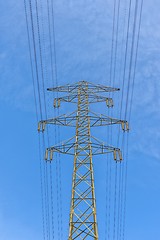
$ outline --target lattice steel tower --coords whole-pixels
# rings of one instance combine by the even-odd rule
[[[54,107],[59,107],[61,102],[71,102],[77,104],[77,110],[69,115],[62,115],[52,119],[40,121],[38,127],[38,131],[45,131],[45,124],[56,124],[64,126],[69,126],[76,127],[76,132],[75,136],[59,145],[54,146],[46,149],[45,158],[46,161],[52,161],[53,156],[53,152],[57,152],[65,154],[69,154],[74,156],[74,167],[72,183],[72,195],[70,212],[69,231],[69,235],[68,240],[79,239],[92,239],[97,240],[98,238],[97,220],[96,213],[96,203],[94,183],[94,177],[92,157],[94,155],[103,154],[112,152],[115,161],[121,161],[122,157],[120,149],[112,146],[107,145],[91,135],[91,127],[111,125],[112,124],[121,124],[122,128],[124,131],[128,130],[128,123],[124,120],[120,120],[103,115],[99,115],[89,110],[89,105],[92,103],[101,102],[105,101],[108,107],[113,107],[113,99],[98,95],[96,94],[117,91],[120,89],[91,84],[85,81],[81,81],[75,84],[57,87],[48,89],[49,91],[68,92],[68,96],[62,96],[54,100]]]

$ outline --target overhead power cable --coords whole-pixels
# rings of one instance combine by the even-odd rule
[[[124,113],[125,118],[127,117],[128,103],[130,90],[131,80],[132,69],[133,61],[134,53],[134,49],[136,34],[136,26],[137,20],[138,4],[138,0],[136,0],[134,13],[134,17],[133,30],[132,34],[131,49],[130,57],[129,66],[128,76],[127,89],[127,95],[126,100],[125,111],[125,115]]]
[[[114,194],[114,214],[113,212],[114,216],[114,220],[113,231],[113,240],[117,239],[116,238],[116,219],[117,215],[116,217],[117,203],[117,178],[118,172],[116,171],[118,171],[117,167],[117,163],[116,161],[115,168],[115,179]]]
[[[33,17],[32,3],[31,0],[30,0],[29,4],[30,8],[29,7],[30,11],[31,25],[32,35],[34,51],[35,64],[36,70],[36,75],[38,90],[39,101],[40,111],[40,115],[41,119],[43,118],[42,113],[42,105],[40,93],[40,86],[39,71],[38,60],[36,47],[35,30],[34,22]],[[49,239],[49,221],[48,216],[49,212],[48,207],[48,200],[46,192],[47,192],[47,184],[46,171],[44,167],[43,169],[43,173],[44,179],[43,178],[44,187],[45,199],[45,203],[46,221],[46,225],[47,239]],[[39,29],[39,19],[37,15],[37,19],[38,31]],[[36,2],[36,11],[38,15],[38,7]],[[43,148],[45,148],[44,137],[43,138]],[[39,42],[40,44],[40,40],[39,38]],[[38,32],[39,34],[39,31]],[[40,55],[41,57],[41,54]],[[41,70],[42,72],[42,69]],[[43,83],[44,85],[44,82]],[[45,105],[45,102],[44,103]],[[43,164],[44,166],[44,163]]]
[[[53,45],[54,59],[55,77],[55,82],[56,88],[58,85],[58,81],[57,64],[57,59],[56,42],[55,25],[55,8],[54,1],[51,1],[51,13],[52,19],[53,41]],[[60,232],[61,240],[63,237],[63,229],[62,212],[62,191],[61,174],[61,165],[60,154],[58,154],[57,158],[58,170],[57,168],[58,174],[59,185],[58,192],[60,200],[59,205],[60,203],[60,226]],[[60,129],[58,125],[58,137],[57,139],[59,143],[60,141]],[[57,112],[55,108],[55,116],[57,116]],[[58,91],[56,97],[58,98]],[[59,107],[58,109],[58,116],[59,114]],[[55,128],[56,130],[56,127]]]
[[[39,52],[40,56],[40,65],[41,69],[42,85],[43,93],[44,105],[45,113],[45,117],[47,120],[47,115],[46,100],[45,88],[44,75],[44,67],[42,53],[42,48],[41,39],[40,30],[39,17],[38,4],[37,0],[35,0],[36,12],[37,27],[38,39]],[[48,136],[48,131],[47,134]]]
[[[122,93],[120,103],[120,120],[122,117],[122,110],[124,99],[125,84],[125,80],[127,64],[128,49],[129,43],[129,33],[131,26],[131,12],[132,0],[129,0],[128,11],[127,22],[126,37],[124,53],[124,60],[122,74],[122,85],[121,89]],[[119,228],[119,233],[117,233],[120,240],[121,238],[121,233],[122,215],[123,204],[124,194],[123,190],[124,188],[124,184],[125,184],[123,180],[125,179],[123,178],[124,172],[124,164],[123,162],[122,169],[122,176],[120,185],[121,191],[120,198],[119,196],[119,201],[121,201],[119,204],[120,207],[118,215],[119,221],[117,228],[118,230]],[[124,161],[126,161],[125,157],[125,153],[124,142],[122,138],[122,150],[123,148]],[[120,130],[119,128],[118,135],[118,144],[119,146],[120,134]],[[124,137],[124,132],[123,135]]]
[[[36,119],[38,123],[38,109],[36,96],[35,81],[34,75],[33,64],[32,58],[31,47],[31,42],[29,30],[28,16],[27,9],[26,0],[24,0],[24,4],[25,16],[27,31],[28,44],[29,50],[29,54],[31,69],[32,80],[33,88],[34,98],[36,113]]]
[[[32,2],[33,1],[29,0],[29,6],[30,12],[31,24],[32,36],[33,42],[34,58],[35,63],[36,77],[38,92],[38,101],[40,109],[40,116],[41,120],[43,118],[42,115],[42,106],[40,92],[39,74],[38,67],[37,55],[36,48],[35,33],[34,25],[33,20]]]
[[[42,118],[42,106],[40,92],[40,86],[38,70],[38,63],[36,49],[35,34],[33,17],[32,4],[30,0],[29,5],[30,14],[31,22],[32,38],[33,42],[34,56],[36,71],[36,79],[37,81],[39,102],[40,114],[41,120]],[[30,57],[31,66],[33,85],[34,95],[35,101],[37,122],[38,120],[38,110],[36,97],[36,93],[34,79],[33,66],[31,50],[31,46],[30,42],[31,42],[30,38],[29,29],[28,18],[26,1],[24,1],[25,11],[26,19],[27,31],[29,47]],[[43,237],[45,240],[45,233],[46,235],[44,224],[45,220],[44,219],[44,206],[43,191],[42,174],[43,176],[42,172],[41,157],[40,160],[40,174],[41,190],[42,208],[42,212],[43,230]],[[39,154],[41,154],[40,147],[40,136],[39,139]]]
[[[133,98],[134,89],[135,81],[136,70],[137,64],[137,60],[138,54],[139,42],[140,36],[141,24],[142,18],[143,4],[143,0],[141,0],[140,5],[140,11],[139,18],[138,31],[137,44],[136,42],[135,59],[134,65],[133,76],[132,89],[131,96],[131,100],[129,112],[129,116],[128,119],[130,123],[131,117],[132,108]]]
[[[133,68],[133,80],[132,85],[131,100],[129,112],[129,122],[131,118],[132,103],[133,99],[134,86],[135,78],[135,77],[137,62],[138,51],[139,41],[141,25],[142,16],[143,6],[143,0],[139,3],[137,0],[137,12],[138,10],[138,2],[140,5],[139,16],[139,22],[137,23],[138,27],[137,41],[136,45],[135,56],[135,60]],[[125,238],[125,234],[126,216],[126,210],[127,192],[127,185],[128,167],[128,151],[129,141],[129,137],[127,134],[127,145],[126,162],[125,177],[124,198],[124,202],[123,219],[123,235],[122,233],[123,238],[122,239],[124,240]],[[137,18],[137,17],[135,14],[135,18]],[[138,13],[134,13],[136,14]]]
[[[125,50],[124,62],[123,73],[122,89],[121,103],[120,106],[120,120],[122,116],[122,110],[123,102],[124,92],[125,80],[126,72],[127,58],[128,52],[129,36],[130,25],[131,13],[131,8],[132,0],[129,0],[129,5],[128,16],[127,31],[126,39]]]
[[[115,82],[116,73],[117,65],[117,54],[118,48],[119,32],[119,24],[120,10],[121,0],[118,0],[117,13],[116,29],[115,34],[116,38],[115,36],[115,50],[114,59],[113,74],[113,84],[112,84],[114,88]]]

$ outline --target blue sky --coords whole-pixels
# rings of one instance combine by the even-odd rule
[[[0,28],[1,32],[0,45],[0,74],[1,78],[0,82],[1,136],[1,143],[0,154],[1,158],[0,179],[0,240],[12,240],[43,239],[42,232],[40,182],[39,177],[39,162],[37,128],[28,47],[23,1],[6,0],[0,3]],[[159,144],[160,134],[159,119],[160,95],[159,91],[160,87],[160,70],[159,66],[160,58],[160,34],[159,29],[160,17],[159,12],[160,4],[159,0],[145,0],[144,3],[137,69],[135,84],[129,147],[129,158],[127,204],[126,239],[147,240],[160,239],[159,223],[160,219],[160,184],[160,151]],[[112,14],[112,6],[111,1],[98,0],[77,2],[60,0],[55,2],[55,21],[58,79],[59,85],[84,79],[95,83],[99,82],[107,85],[109,77],[109,72]],[[64,215],[63,219],[64,225],[64,239],[67,238],[68,212],[70,200],[70,192],[66,192],[70,185],[72,166],[72,160],[62,158],[62,190]],[[104,240],[104,229],[101,205],[101,199],[103,192],[103,188],[99,188],[100,184],[105,188],[105,178],[102,178],[103,166],[98,166],[95,159],[95,172],[98,216],[101,227],[100,239]],[[50,110],[49,115],[54,113],[51,108],[52,95],[47,95],[47,103]],[[70,112],[72,108],[62,105],[62,111]],[[64,140],[72,135],[72,130],[63,136]],[[45,88],[50,87],[51,81],[47,80]],[[100,131],[100,138],[104,137],[102,129]],[[65,160],[71,161],[67,164]],[[61,139],[63,133],[61,129]],[[99,161],[104,161],[101,157]]]

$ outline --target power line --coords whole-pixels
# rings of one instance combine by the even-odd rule
[[[120,118],[121,120],[122,112],[122,107],[124,94],[125,78],[126,70],[127,58],[128,52],[129,36],[130,23],[131,13],[131,8],[132,0],[130,0],[129,3],[128,17],[127,32],[126,39],[125,50],[124,63],[123,72],[123,76],[122,91],[121,101],[120,108]]]
[[[42,107],[44,105],[46,120],[47,118],[47,112],[45,90],[45,77],[44,70],[46,70],[46,77],[47,75],[47,68],[45,64],[48,60],[44,61],[43,50],[45,56],[45,39],[41,40],[40,23],[38,4],[37,0],[35,0],[38,43],[38,49],[37,49],[35,30],[36,28],[34,24],[32,7],[33,3],[31,0],[29,2],[30,9],[31,27],[33,46],[33,53],[35,64],[35,69],[36,77],[34,80],[33,62],[32,59],[31,44],[27,13],[26,0],[24,0],[27,29],[32,74],[37,120],[38,118],[38,105],[39,103],[41,121],[43,116]],[[131,13],[133,0],[130,0],[128,11],[128,19],[126,33],[126,37],[124,59],[123,69],[122,94],[120,104],[120,120],[123,112],[123,104],[125,101],[125,107],[124,112],[125,118],[128,114],[128,108],[129,110],[129,118],[130,120],[132,106],[133,96],[138,49],[143,1],[141,3],[140,17],[138,22],[138,0],[136,0],[134,15],[133,29],[131,39],[131,48],[128,75],[128,81],[126,81],[127,65],[127,60],[129,56],[129,35],[131,27]],[[122,226],[123,228],[123,237],[124,239],[125,225],[125,214],[126,202],[127,166],[124,170],[124,164],[121,164],[119,169],[117,169],[117,163],[115,169],[115,184],[113,214],[113,240],[121,238]],[[52,236],[54,240],[55,233],[54,229],[53,210],[53,189],[52,168],[52,164],[50,160],[49,169],[47,163],[44,164],[44,183],[44,190],[42,182],[42,202],[45,201],[45,212],[42,205],[43,225],[45,221],[44,212],[46,213],[46,225],[43,230],[44,240],[47,233],[47,240]],[[50,50],[49,52],[50,56],[52,81],[53,87],[58,87],[57,61],[55,28],[55,14],[53,1],[51,1],[51,9],[50,6],[50,1],[47,0],[47,10]],[[117,70],[118,45],[119,37],[119,25],[121,0],[115,0],[114,3],[113,17],[112,34],[111,54],[110,65],[110,81],[114,86]],[[111,206],[110,206],[112,198],[112,174],[113,174],[111,161],[107,162],[106,185],[106,227],[105,236],[106,240],[111,238],[110,232]],[[63,238],[62,221],[62,212],[61,165],[59,154],[58,153],[56,161],[56,179],[57,201],[57,209],[58,239]],[[60,130],[58,125],[58,128],[55,127],[55,143],[60,140]],[[108,138],[112,141],[112,129],[108,131]],[[38,92],[38,102],[36,98],[36,92],[35,79],[37,84]],[[125,88],[127,84],[127,92],[126,103],[124,98]],[[137,42],[136,41],[136,27],[139,22]],[[54,111],[55,118],[59,113],[59,109]],[[122,148],[124,148],[124,134],[122,137]],[[43,38],[44,36],[43,17],[42,15],[42,22]],[[42,83],[43,102],[41,98],[41,83]],[[43,134],[43,148],[45,148],[45,138]],[[52,232],[50,232],[50,219],[52,226]],[[49,142],[49,135],[47,130],[48,144]],[[118,131],[118,145],[120,135]],[[40,81],[40,76],[39,71],[41,71],[41,82]],[[128,155],[128,142],[127,144],[127,157]],[[119,175],[119,182],[117,186],[118,177]],[[129,106],[129,99],[131,99],[131,102]],[[43,200],[43,191],[44,195],[45,200]],[[56,97],[58,99],[58,91]],[[38,57],[38,50],[40,56]],[[134,60],[134,66],[133,67],[133,59]],[[45,227],[47,232],[45,234]],[[132,76],[132,70],[133,72],[133,79]],[[121,223],[122,218],[123,218],[123,222]],[[135,53],[135,59],[133,58]],[[38,65],[40,60],[40,66]],[[41,182],[43,177],[41,176]],[[51,209],[51,215],[49,214]]]
[[[118,46],[119,32],[119,23],[120,9],[121,0],[118,0],[118,4],[117,9],[118,7],[117,11],[117,15],[116,28],[116,35],[115,44],[115,48],[114,63],[113,78],[113,87],[115,83],[116,70],[117,64],[117,54]]]
[[[36,77],[38,92],[38,96],[40,111],[40,116],[42,120],[42,106],[40,92],[39,76],[38,69],[37,55],[36,51],[36,47],[35,34],[33,19],[32,5],[31,0],[29,0],[30,13],[31,23],[32,35],[33,43],[34,57],[35,65],[36,73]]]
[[[131,115],[132,108],[133,96],[134,91],[135,77],[136,73],[137,61],[138,54],[139,42],[140,35],[141,25],[142,18],[143,4],[143,0],[142,0],[140,6],[140,14],[138,28],[138,34],[136,48],[135,60],[134,64],[133,77],[132,87],[131,100],[130,108],[129,113],[129,121],[130,123]]]
[[[114,194],[114,218],[113,225],[114,223],[113,228],[113,240],[117,239],[116,238],[116,213],[117,199],[117,173],[118,175],[117,170],[117,163],[116,161],[115,168],[115,179]]]
[[[51,8],[52,24],[53,40],[53,44],[54,60],[55,76],[55,82],[56,88],[58,85],[58,81],[57,64],[57,59],[56,42],[55,25],[55,20],[54,1],[51,1]],[[61,239],[63,238],[63,230],[62,213],[62,200],[61,189],[62,191],[61,182],[61,166],[60,155],[58,154],[57,158],[58,170],[57,168],[58,172],[59,178],[58,177],[59,182],[58,195],[59,193],[60,203],[60,221],[61,227],[60,231]],[[58,125],[58,142],[60,142],[60,130]],[[57,112],[55,109],[55,116],[57,116]],[[58,91],[56,97],[58,98]],[[58,116],[59,114],[59,107],[58,109]]]
[[[47,120],[47,115],[46,100],[45,90],[44,75],[44,67],[42,55],[42,51],[41,38],[40,31],[39,20],[38,5],[37,0],[35,0],[36,12],[37,29],[38,37],[39,55],[40,53],[40,62],[41,72],[42,82],[43,96],[44,102],[45,116]],[[47,134],[48,136],[48,133]]]
[[[38,70],[37,56],[36,52],[35,41],[35,37],[33,19],[32,7],[31,0],[29,6],[30,11],[31,23],[32,35],[34,50],[34,55],[36,70],[36,75],[38,90],[39,103],[40,113],[41,119],[42,117],[42,109],[40,93],[39,79]],[[27,32],[29,49],[30,58],[32,77],[33,87],[35,104],[36,112],[36,116],[38,122],[38,109],[36,97],[35,82],[33,68],[32,56],[31,49],[31,43],[29,31],[28,15],[27,10],[26,0],[24,0],[25,13],[26,19]],[[39,150],[40,168],[40,176],[41,194],[41,200],[42,216],[43,234],[43,239],[45,240],[45,229],[44,222],[45,224],[44,213],[44,207],[43,190],[42,173],[42,162],[41,158],[40,141],[40,136],[39,139]]]
[[[132,34],[131,49],[130,57],[129,66],[128,80],[127,89],[126,105],[125,110],[125,119],[127,115],[128,106],[129,94],[130,90],[131,78],[132,67],[133,61],[133,54],[135,41],[136,27],[137,18],[138,4],[138,0],[136,0],[134,13],[134,17],[133,30]]]
[[[126,201],[127,197],[126,199],[127,195],[126,197],[127,191],[127,184],[128,168],[128,151],[129,141],[129,137],[127,133],[127,141],[126,146],[127,144],[126,149],[126,162],[125,169],[125,173],[124,180],[125,178],[124,184],[125,182],[124,187],[124,202],[123,217],[123,224],[122,235],[122,239],[124,240],[125,238],[125,231],[126,215]]]
[[[140,35],[141,23],[143,7],[143,0],[142,0],[140,4],[139,22],[138,25],[138,32],[136,48],[134,67],[133,74],[132,93],[131,91],[131,100],[129,114],[129,119],[130,121],[132,106],[133,97],[134,87],[135,77],[137,61],[138,52],[139,40]],[[128,151],[129,141],[129,137],[127,134],[127,145],[126,162],[125,177],[125,181],[124,198],[124,211],[123,216],[124,214],[123,225],[123,240],[125,239],[125,233],[126,217],[126,208],[127,192],[127,187],[128,165]],[[135,20],[137,17],[138,5],[138,1],[136,6],[137,10],[135,10]],[[134,30],[134,36],[135,34],[135,29]],[[135,26],[133,27],[135,28]]]

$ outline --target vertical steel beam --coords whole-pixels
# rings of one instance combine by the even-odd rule
[[[88,92],[88,82],[80,82],[78,89],[78,107],[77,111],[76,134],[76,139],[74,159],[74,167],[72,183],[72,194],[70,214],[70,219],[69,236],[68,240],[79,239],[91,239],[98,240],[97,218],[96,215],[96,203],[95,196],[94,179],[92,157],[91,136],[90,131],[90,120],[88,116],[89,111]]]

